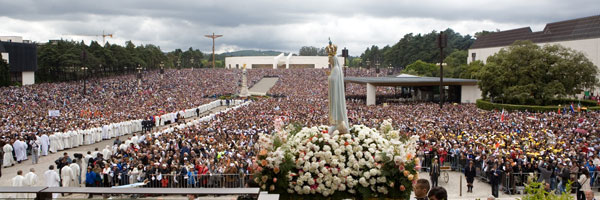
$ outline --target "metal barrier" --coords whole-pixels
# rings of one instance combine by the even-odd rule
[[[52,194],[55,193],[86,194],[107,195],[114,194],[151,195],[190,195],[194,196],[217,195],[235,195],[249,197],[255,199],[259,196],[260,188],[229,188],[225,189],[215,188],[119,188],[91,187],[0,187],[0,193],[13,193],[17,192],[21,193],[32,194],[32,196],[28,196],[27,199],[48,200],[52,199]]]
[[[106,187],[119,186],[137,183],[147,180],[149,182],[143,187],[156,188],[235,188],[246,187],[246,183],[248,183],[250,176],[249,174],[216,174],[194,175],[189,176],[187,175],[165,174],[153,174],[143,178],[126,176],[104,176],[108,177],[108,181],[103,180],[102,187]]]

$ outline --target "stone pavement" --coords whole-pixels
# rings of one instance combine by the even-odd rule
[[[249,93],[253,95],[266,95],[267,92],[276,84],[279,79],[280,78],[275,77],[273,78],[262,78],[258,83],[254,84],[252,88],[249,89]]]

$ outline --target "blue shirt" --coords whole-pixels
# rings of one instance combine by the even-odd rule
[[[96,173],[93,171],[86,173],[86,183],[89,184],[94,184],[95,182],[96,177]]]

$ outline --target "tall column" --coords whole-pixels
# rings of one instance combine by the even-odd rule
[[[367,96],[366,103],[367,106],[371,105],[375,105],[376,103],[376,88],[373,84],[367,83],[366,89],[367,87],[366,96]]]

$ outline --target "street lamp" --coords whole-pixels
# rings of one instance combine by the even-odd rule
[[[371,70],[370,69],[371,67],[370,63],[370,60],[368,59],[367,58],[366,65],[367,69]]]
[[[141,69],[141,64],[138,64],[138,67],[136,68],[138,71],[137,75],[138,81],[138,85],[141,85],[142,74],[141,73],[142,67]]]
[[[194,58],[190,58],[191,68],[192,66],[192,72],[194,68]]]
[[[87,91],[86,87],[87,77],[87,72],[88,68],[84,66],[85,67],[81,67],[81,70],[84,71],[84,83],[83,94],[85,97],[86,93],[86,89]]]
[[[163,78],[164,72],[164,63],[162,60],[160,64],[160,68],[161,80]]]
[[[177,61],[177,66],[180,71],[181,68],[181,61],[179,57]]]
[[[376,60],[376,65],[375,63],[376,67],[376,71],[378,77],[380,72],[379,66],[380,66],[379,60]]]

